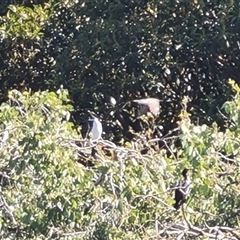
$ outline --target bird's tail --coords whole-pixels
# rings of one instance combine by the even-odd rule
[[[179,202],[175,202],[175,204],[173,204],[173,207],[177,210],[179,210],[181,205]]]

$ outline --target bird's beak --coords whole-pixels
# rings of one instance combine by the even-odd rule
[[[93,117],[93,112],[89,110],[86,111]]]

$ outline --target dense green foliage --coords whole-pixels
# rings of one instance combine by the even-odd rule
[[[46,92],[31,94],[27,92],[20,93],[16,91],[9,92],[10,102],[2,104],[0,119],[6,123],[10,132],[10,138],[0,151],[1,157],[1,176],[2,188],[1,199],[3,208],[1,210],[1,233],[2,237],[10,236],[24,238],[48,237],[52,239],[67,236],[74,236],[83,239],[156,239],[165,228],[170,228],[169,223],[181,224],[184,220],[200,228],[207,224],[210,228],[217,225],[235,228],[239,223],[239,180],[239,163],[240,95],[240,88],[236,85],[237,93],[233,101],[225,103],[223,113],[231,123],[231,127],[224,133],[218,130],[217,123],[211,126],[203,125],[196,126],[191,123],[188,113],[183,109],[181,113],[181,121],[179,125],[182,130],[180,137],[183,147],[180,151],[170,142],[166,143],[172,154],[169,158],[164,149],[157,152],[153,150],[146,155],[140,155],[138,145],[129,146],[125,148],[111,145],[111,154],[106,155],[100,146],[107,145],[105,141],[100,142],[98,148],[99,155],[95,161],[95,169],[87,169],[77,162],[79,153],[84,152],[88,154],[89,147],[80,148],[74,143],[80,139],[68,121],[72,107],[63,103],[67,101],[67,92],[59,89],[56,94],[52,92]],[[194,169],[191,175],[193,182],[193,190],[184,215],[173,210],[173,188],[180,177],[181,168],[188,166]],[[180,233],[170,234],[173,239]],[[209,235],[216,236],[214,231]],[[187,105],[185,99],[182,105]]]
[[[83,1],[71,0],[2,0],[0,6],[0,122],[5,122],[10,133],[7,143],[0,147],[0,173],[1,184],[0,205],[0,238],[43,239],[75,238],[80,239],[172,239],[183,238],[190,239],[215,238],[217,234],[224,239],[240,235],[237,228],[239,224],[239,133],[240,129],[239,46],[240,5],[238,0],[191,0],[187,1],[167,0],[118,0],[114,1],[98,0]],[[161,126],[161,140],[148,140],[152,132],[147,124],[137,134],[130,128],[124,131],[123,122],[116,124],[123,112],[129,119],[133,118],[130,100],[143,97],[156,97],[161,99],[161,112],[155,123]],[[91,143],[75,130],[81,124],[83,133],[88,109],[94,110],[102,120],[105,133],[104,138],[115,142],[101,141],[96,147],[99,156],[91,155]],[[180,177],[181,170],[187,166],[192,168],[193,190],[184,212],[175,212],[173,208],[173,189]],[[81,163],[90,160],[94,162],[94,168],[84,167]],[[110,95],[117,99],[117,104],[114,108],[108,102]],[[150,132],[147,140],[142,136]],[[144,154],[143,147],[149,150]]]
[[[7,143],[1,148],[1,169],[2,189],[1,232],[1,236],[24,237],[58,238],[62,236],[76,236],[86,239],[153,239],[165,228],[169,228],[168,224],[174,222],[179,224],[183,221],[190,221],[193,225],[201,227],[207,224],[210,228],[219,225],[233,227],[239,226],[239,199],[237,193],[239,189],[238,173],[239,163],[240,95],[240,88],[236,85],[237,93],[233,101],[225,103],[223,113],[232,125],[225,133],[219,131],[216,124],[210,127],[203,125],[196,126],[191,123],[188,114],[183,108],[179,125],[182,130],[180,137],[183,147],[180,151],[170,142],[166,143],[172,154],[169,158],[164,149],[157,152],[153,150],[146,155],[140,155],[138,145],[129,146],[125,148],[111,145],[111,155],[105,154],[102,148],[98,148],[99,157],[95,160],[95,169],[87,169],[77,162],[79,153],[84,152],[88,154],[89,147],[80,148],[74,143],[80,139],[72,129],[72,124],[68,122],[71,106],[63,104],[67,99],[66,91],[58,89],[57,94],[50,92],[46,92],[31,94],[27,92],[21,93],[14,91],[9,93],[10,102],[2,104],[0,119],[6,123],[10,132],[10,137]],[[194,167],[191,176],[193,183],[193,190],[184,215],[185,220],[181,218],[182,214],[173,210],[173,193],[172,189],[180,177],[181,168],[186,167]],[[106,141],[100,141],[99,146],[106,145]],[[175,232],[172,237],[177,237]]]

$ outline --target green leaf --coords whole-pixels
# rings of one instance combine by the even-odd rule
[[[122,214],[123,212],[123,202],[120,200],[118,203],[118,209]]]
[[[103,166],[99,166],[101,167],[98,167],[99,172],[103,173],[101,174],[106,174],[108,172],[109,168],[110,167]]]

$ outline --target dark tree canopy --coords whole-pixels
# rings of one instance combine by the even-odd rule
[[[173,128],[181,107],[180,103],[184,96],[190,97],[189,108],[193,119],[201,123],[210,124],[214,121],[220,122],[220,126],[224,127],[224,123],[217,110],[230,97],[231,91],[227,83],[228,79],[232,78],[238,81],[239,67],[239,23],[238,11],[240,7],[237,1],[154,1],[106,1],[102,0],[85,2],[77,1],[63,1],[56,4],[52,1],[6,1],[5,6],[9,4],[20,4],[16,13],[12,7],[1,19],[2,23],[6,28],[6,36],[2,41],[0,52],[1,56],[1,100],[5,100],[6,90],[10,88],[30,88],[35,91],[43,89],[57,89],[61,84],[68,89],[76,111],[75,118],[80,122],[82,110],[88,108],[94,108],[106,120],[106,106],[105,101],[107,96],[114,96],[119,105],[136,98],[145,97],[156,97],[162,100],[162,112],[158,120],[163,125],[166,133]],[[21,11],[29,15],[23,26],[13,29],[12,22],[21,20]],[[23,35],[22,29],[33,33]],[[35,20],[35,25],[31,26],[27,22]],[[34,10],[31,15],[28,7]]]

